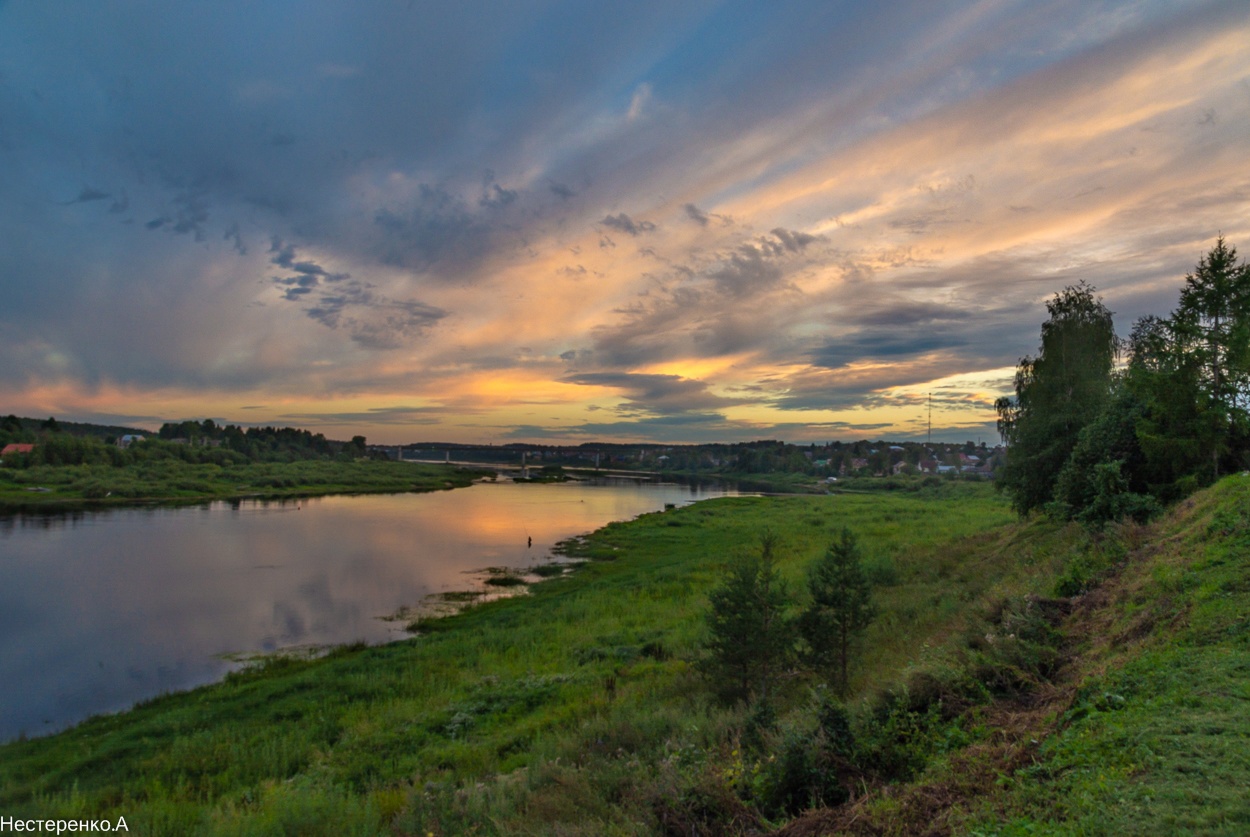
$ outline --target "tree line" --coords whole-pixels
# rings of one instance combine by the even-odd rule
[[[243,428],[233,424],[219,425],[211,419],[164,424],[157,433],[122,447],[117,444],[118,436],[70,432],[52,417],[31,428],[32,421],[8,416],[0,420],[0,443],[26,442],[35,444],[32,451],[5,457],[5,467],[24,468],[45,465],[106,465],[124,467],[145,462],[174,459],[193,464],[237,465],[252,462],[290,462],[304,460],[351,460],[373,456],[364,436],[356,436],[347,442],[329,440],[322,434],[291,427],[257,427]],[[67,422],[66,428],[80,427]]]
[[[1015,395],[997,401],[998,428],[1008,446],[1008,459],[998,478],[1020,515],[1039,509],[1056,516],[1097,525],[1125,517],[1145,521],[1162,508],[1226,474],[1250,466],[1250,268],[1221,237],[1185,279],[1176,309],[1167,317],[1144,316],[1135,323],[1126,341],[1116,336],[1110,312],[1092,286],[1083,283],[1063,289],[1048,304],[1038,355],[1022,358],[1015,374]]]

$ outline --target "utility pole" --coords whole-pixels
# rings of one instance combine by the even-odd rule
[[[928,396],[928,426],[927,445],[931,445],[932,417],[932,399],[931,392],[927,394]]]

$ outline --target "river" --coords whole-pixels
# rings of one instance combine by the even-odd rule
[[[424,494],[337,496],[279,502],[216,503],[184,508],[133,508],[58,515],[22,515],[0,518],[0,741],[57,731],[95,714],[123,710],[144,699],[218,680],[245,655],[363,641],[375,644],[405,637],[404,621],[384,619],[442,592],[480,588],[485,567],[525,568],[553,560],[549,551],[558,541],[646,512],[733,492],[720,488],[614,479],[551,484],[481,483],[468,488]]]

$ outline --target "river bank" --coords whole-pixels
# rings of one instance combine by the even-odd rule
[[[40,466],[23,469],[0,469],[0,514],[24,512],[60,512],[83,509],[132,506],[181,505],[251,499],[279,499],[330,495],[435,491],[466,486],[495,473],[489,469],[371,460],[345,461],[304,460],[286,463],[264,462],[224,465],[187,463],[173,458],[118,467],[104,465]]]
[[[1148,527],[1126,526],[1099,533],[1042,519],[1020,522],[987,485],[951,485],[932,493],[716,499],[607,526],[567,545],[577,571],[531,586],[529,596],[489,602],[423,625],[416,640],[375,647],[345,647],[318,661],[276,659],[211,687],[152,700],[131,712],[94,719],[62,734],[0,747],[0,810],[16,815],[64,818],[124,816],[147,834],[391,833],[478,834],[723,833],[727,834],[912,833],[936,821],[949,833],[1174,833],[1174,828],[1238,834],[1248,812],[1234,793],[1203,795],[1198,788],[1237,788],[1250,778],[1244,760],[1195,755],[1241,752],[1248,735],[1236,696],[1246,690],[1247,483],[1231,477]],[[859,652],[846,702],[835,712],[816,679],[797,670],[780,680],[771,718],[714,702],[698,669],[708,590],[720,582],[728,555],[754,545],[765,526],[778,533],[781,576],[797,587],[811,561],[845,525],[859,534],[878,612]],[[835,794],[849,786],[857,798],[841,807]]]
[[[363,641],[372,645],[409,637],[403,627],[414,618],[451,609],[451,605],[526,589],[518,581],[561,570],[560,562],[547,558],[561,540],[593,531],[610,522],[720,494],[723,490],[603,478],[552,484],[518,484],[506,479],[482,481],[454,491],[354,494],[275,500],[214,501],[187,507],[163,505],[0,516],[0,613],[17,615],[0,635],[0,742],[22,733],[45,735],[99,712],[120,710],[157,695],[218,680],[233,668],[228,662]]]
[[[778,527],[786,540],[785,573],[797,583],[809,561],[843,525],[855,526],[872,545],[870,559],[878,578],[889,580],[890,613],[872,642],[883,668],[862,671],[860,688],[867,688],[916,652],[912,640],[949,626],[964,587],[981,591],[1011,571],[962,576],[931,608],[931,580],[954,559],[932,563],[951,542],[1008,523],[1012,517],[993,492],[977,490],[953,502],[933,496],[746,497],[711,500],[607,526],[570,546],[571,557],[585,561],[576,571],[533,585],[528,596],[489,602],[423,625],[416,640],[342,649],[314,662],[280,657],[211,686],[155,699],[124,713],[92,719],[63,733],[0,748],[0,807],[6,812],[78,812],[125,807],[147,833],[225,833],[271,817],[305,816],[327,828],[368,820],[379,824],[406,810],[416,817],[424,804],[409,798],[413,787],[453,790],[463,783],[525,771],[537,782],[549,765],[625,752],[639,761],[626,772],[642,781],[673,746],[708,752],[720,747],[740,719],[738,711],[709,704],[695,670],[707,589],[716,583],[728,554],[751,544],[765,526]],[[808,686],[795,682],[793,693],[800,701]]]

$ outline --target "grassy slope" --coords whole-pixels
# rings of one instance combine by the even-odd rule
[[[973,710],[992,734],[937,761],[911,784],[878,790],[837,811],[813,811],[787,827],[786,834],[965,834],[988,835],[1062,834],[1149,835],[1250,833],[1250,638],[1250,480],[1238,475],[1185,502],[1148,529],[1132,527],[1107,536],[1101,562],[1087,551],[1072,555],[1066,564],[1093,581],[1059,623],[1062,664],[1050,679],[1026,691]]]
[[[901,495],[722,499],[606,527],[573,550],[592,560],[573,575],[534,587],[530,596],[486,604],[440,622],[413,642],[343,651],[317,662],[282,661],[219,685],[159,699],[123,715],[99,718],[59,735],[0,747],[0,812],[44,816],[122,815],[149,834],[416,833],[650,833],[702,821],[749,831],[768,828],[760,814],[742,804],[743,772],[771,768],[739,756],[742,713],[715,707],[692,668],[708,588],[729,553],[749,545],[765,524],[781,533],[792,581],[844,524],[860,533],[878,589],[879,617],[867,636],[855,692],[866,700],[910,670],[938,669],[965,652],[971,613],[1027,593],[1049,593],[1060,575],[1081,578],[1118,561],[1109,578],[1077,600],[1061,626],[1066,663],[1047,681],[969,710],[943,729],[950,740],[910,786],[864,785],[869,793],[841,810],[812,812],[790,823],[791,834],[822,834],[839,824],[861,833],[1069,833],[1245,832],[1246,824],[1248,658],[1248,481],[1234,478],[1195,499],[1148,532],[1127,530],[1096,543],[1077,527],[1017,523],[984,486],[944,486],[947,496]],[[803,730],[810,719],[810,680],[795,676],[782,689],[781,728]]]
[[[1069,618],[1074,659],[1061,681],[1073,694],[1053,723],[1056,731],[1038,750],[1036,761],[1004,782],[1002,796],[972,816],[969,827],[985,833],[1154,834],[1250,834],[1250,599],[1250,478],[1233,477],[1177,508]]]
[[[247,498],[276,498],[332,494],[421,491],[467,486],[482,472],[438,465],[375,461],[340,462],[311,460],[288,463],[255,463],[222,467],[210,464],[191,464],[176,460],[160,460],[117,468],[110,466],[40,466],[22,470],[0,469],[0,512],[49,510],[160,502],[192,503],[213,500]],[[31,491],[37,487],[50,489],[46,491]]]

